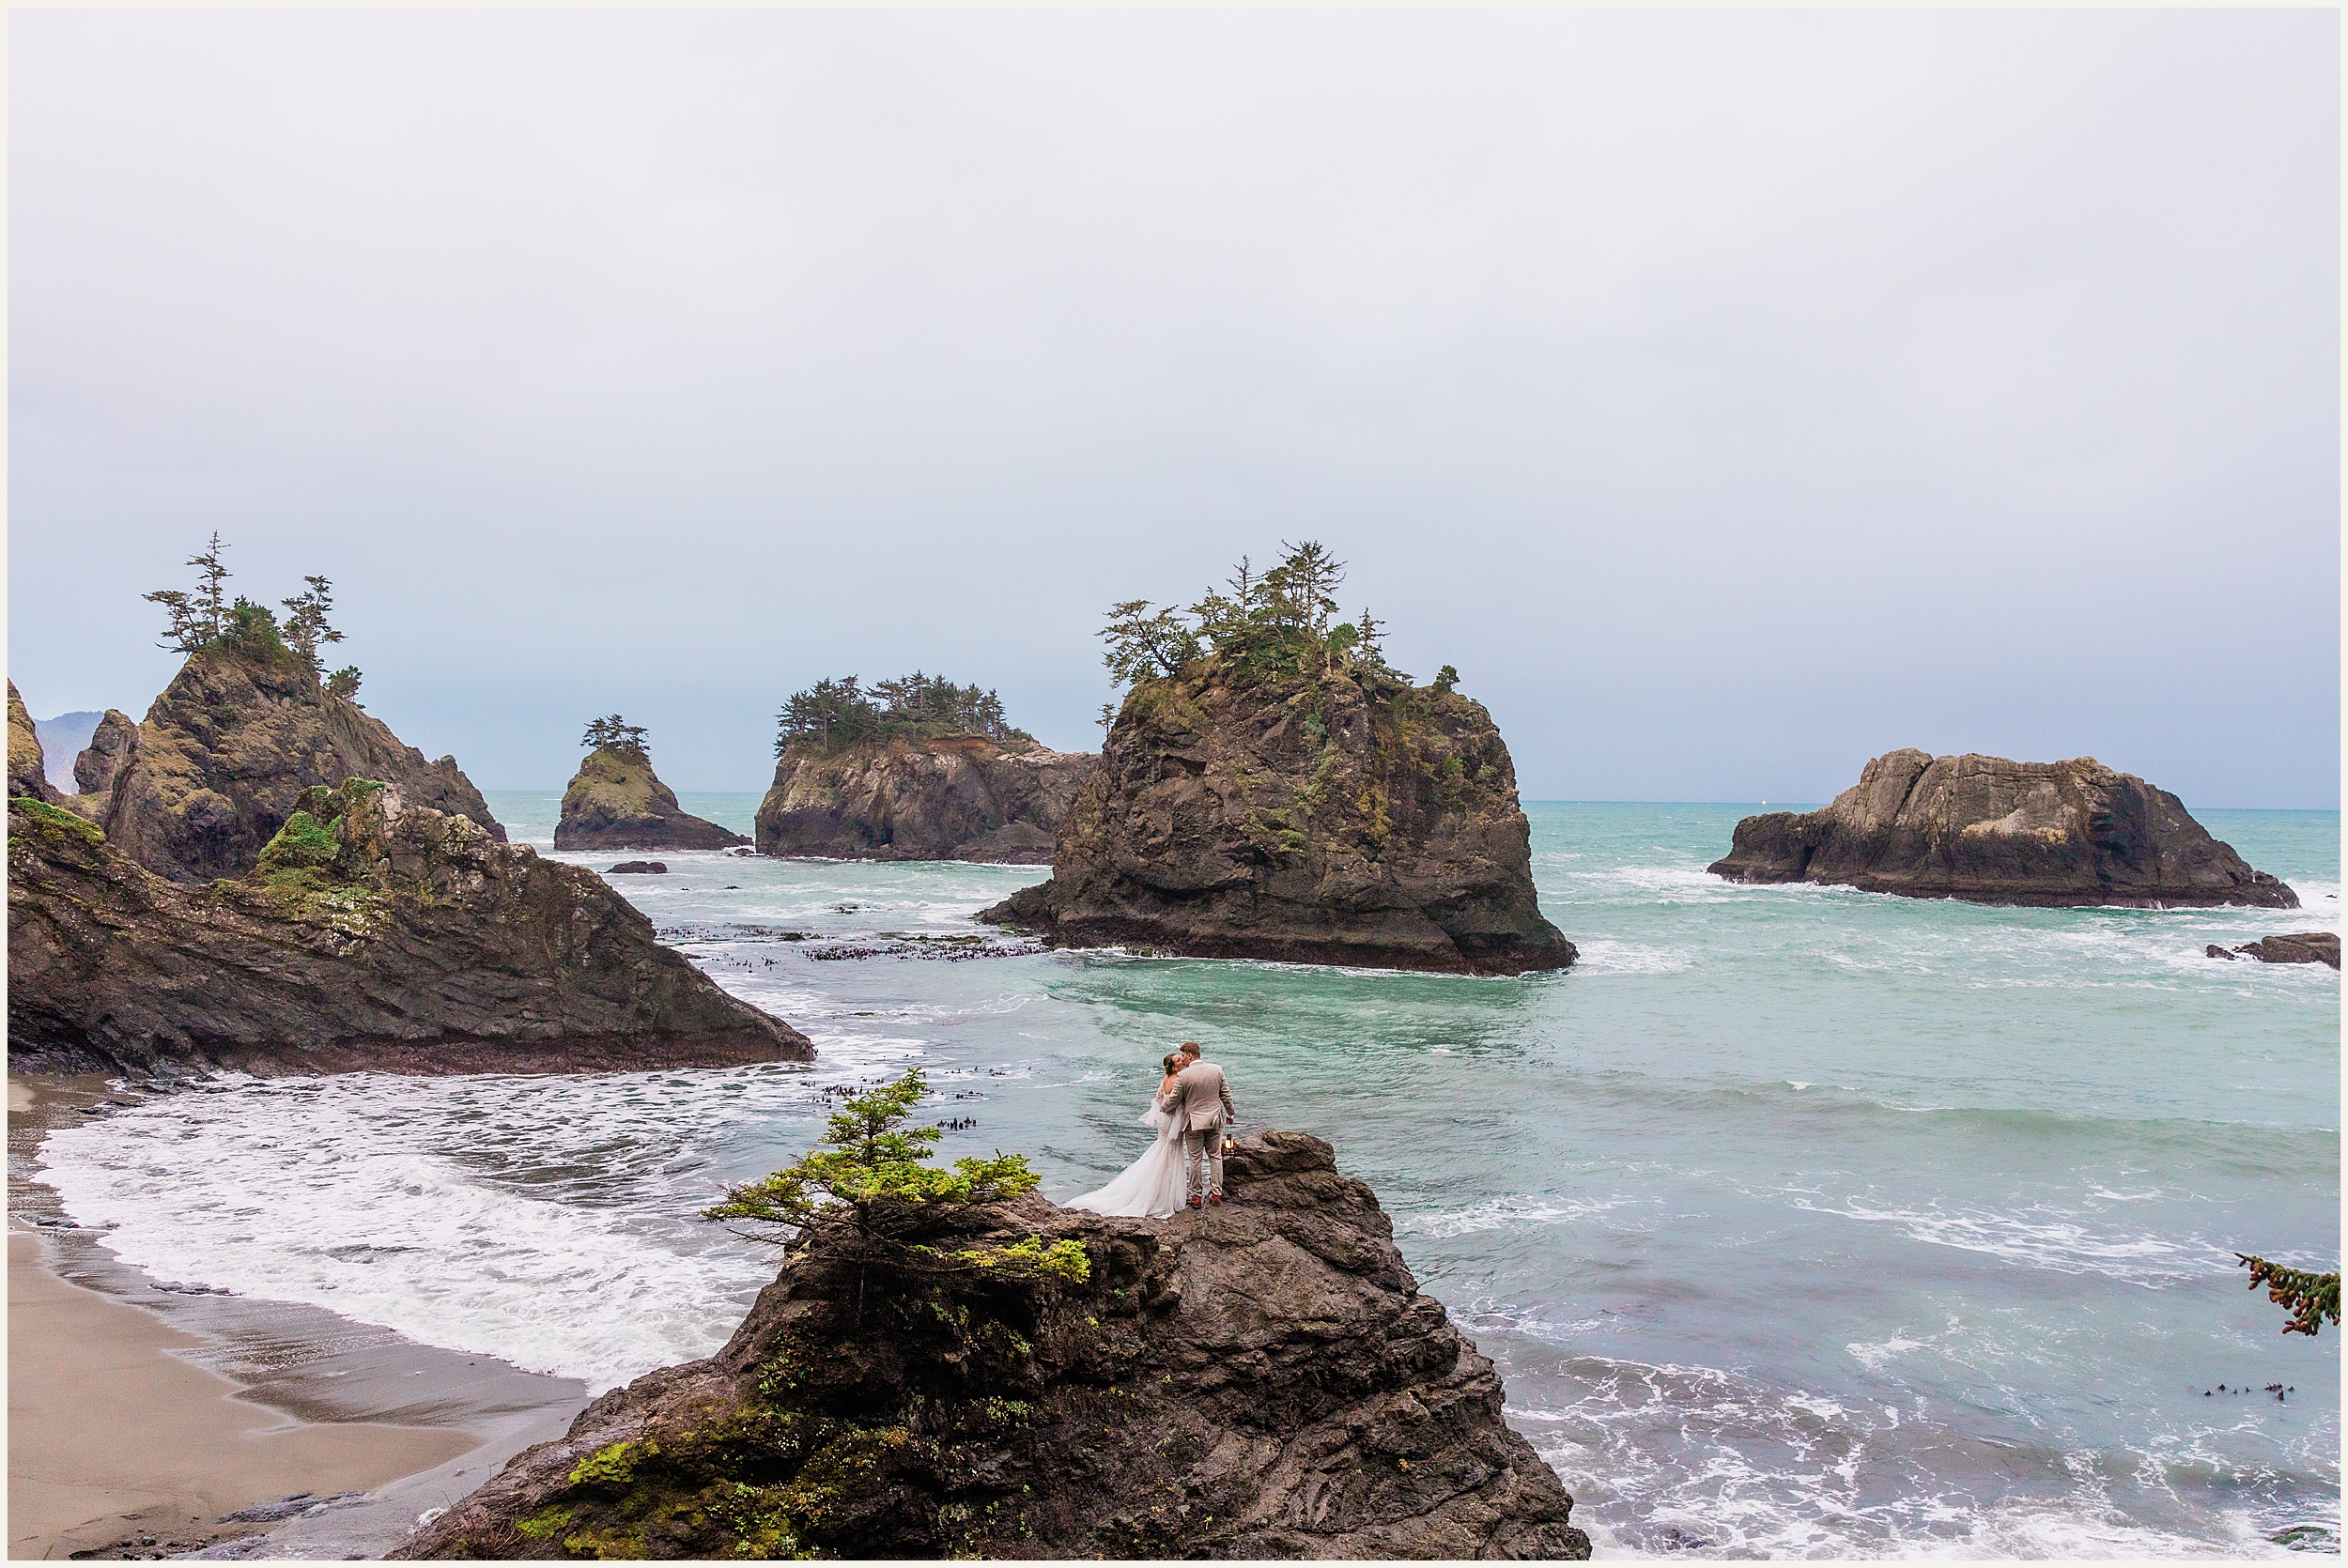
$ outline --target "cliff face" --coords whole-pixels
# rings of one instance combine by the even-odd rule
[[[1025,864],[1049,863],[1054,840],[1098,759],[1089,754],[1057,753],[1033,743],[1010,750],[976,734],[857,744],[827,755],[810,746],[794,746],[780,758],[774,783],[756,815],[757,849],[771,855],[890,860],[944,859]]]
[[[44,754],[35,724],[11,679],[8,684],[8,792],[11,797],[24,796],[54,804],[61,795],[46,778]]]
[[[1731,853],[1708,869],[1728,880],[1754,883],[1818,882],[1905,896],[2036,906],[2124,905],[2298,907],[2298,898],[2280,880],[2255,870],[2194,821],[2175,796],[2088,758],[2032,764],[1970,754],[1935,758],[1911,747],[1870,761],[1860,782],[1818,812],[1757,815],[1737,825]]]
[[[725,993],[680,955],[656,942],[652,924],[593,874],[499,842],[469,819],[405,804],[396,790],[355,780],[304,792],[252,874],[197,889],[156,876],[113,848],[96,827],[53,806],[11,802],[8,840],[8,1047],[15,1066],[144,1070],[167,1061],[219,1064],[258,1072],[371,1070],[411,1072],[624,1069],[812,1058],[797,1032]]]
[[[1491,974],[1564,968],[1577,951],[1540,914],[1530,870],[1529,824],[1519,804],[1509,752],[1484,707],[1459,693],[1408,685],[1377,670],[1244,685],[1210,665],[1202,675],[1162,678],[1133,689],[1056,849],[1053,879],[980,915],[981,919],[1037,929],[1057,945],[1135,944],[1192,955]]]
[[[646,755],[620,746],[603,746],[589,754],[564,792],[554,844],[558,850],[658,850],[719,849],[750,843],[749,838],[682,810],[672,792],[656,776]]]
[[[468,817],[498,842],[505,834],[451,756],[431,763],[354,703],[326,692],[300,660],[284,651],[220,649],[193,654],[155,703],[117,762],[97,818],[116,848],[159,874],[188,882],[238,876],[252,869],[304,789],[366,777],[395,784],[409,804]]]
[[[717,1356],[652,1374],[592,1404],[564,1438],[528,1451],[393,1555],[421,1558],[646,1557],[1586,1558],[1590,1549],[1556,1476],[1502,1420],[1503,1389],[1492,1367],[1416,1287],[1369,1189],[1337,1174],[1330,1145],[1299,1132],[1244,1138],[1227,1166],[1228,1207],[1160,1222],[1106,1219],[1030,1198],[982,1207],[930,1206],[878,1242],[840,1219],[815,1225]],[[1023,1264],[1009,1249],[1066,1239],[1083,1247],[1088,1276],[1076,1281]]]

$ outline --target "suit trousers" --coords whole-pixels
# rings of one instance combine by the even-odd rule
[[[1223,1145],[1225,1130],[1219,1119],[1208,1128],[1187,1130],[1182,1138],[1183,1162],[1186,1183],[1186,1196],[1202,1196],[1222,1191],[1224,1169]],[[1202,1187],[1200,1166],[1205,1164],[1205,1181]]]

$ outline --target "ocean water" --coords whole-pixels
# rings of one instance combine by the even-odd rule
[[[772,1268],[757,1250],[692,1217],[722,1186],[783,1163],[821,1132],[822,1091],[926,1066],[938,1116],[975,1116],[940,1152],[1026,1151],[1061,1197],[1095,1185],[1142,1150],[1138,1117],[1168,1044],[1196,1038],[1229,1070],[1244,1123],[1311,1130],[1380,1192],[1411,1266],[1504,1372],[1509,1419],[1567,1481],[1601,1555],[2248,1556],[2340,1549],[2340,1337],[2294,1337],[2233,1263],[2236,1250],[2332,1268],[2340,1257],[2340,976],[2328,968],[2209,961],[2203,945],[2339,925],[2338,814],[2203,811],[2211,829],[2300,892],[2302,911],[2016,911],[1807,888],[1737,888],[1703,873],[1748,807],[1537,804],[1529,807],[1543,906],[1583,953],[1568,974],[1483,980],[984,945],[984,957],[909,938],[978,933],[967,915],[1042,874],[1035,869],[773,861],[710,853],[665,854],[671,875],[614,882],[722,985],[790,1020],[818,1043],[816,1066],[588,1077],[219,1081],[50,1135],[42,1176],[128,1260],[159,1276],[317,1304],[432,1342],[608,1384],[718,1346]],[[491,794],[517,838],[550,844],[556,794]],[[686,808],[747,830],[755,794],[682,796]]]

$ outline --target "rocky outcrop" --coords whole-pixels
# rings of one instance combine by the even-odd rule
[[[857,743],[828,753],[806,742],[791,746],[779,760],[775,779],[756,816],[756,844],[768,855],[886,860],[956,860],[1018,864],[1049,864],[1055,839],[1098,759],[1089,753],[1058,753],[1030,741],[1000,744],[974,733]]]
[[[86,746],[76,756],[72,771],[77,790],[85,796],[101,798],[110,794],[114,781],[136,752],[139,731],[136,722],[117,710],[107,710],[97,725]]]
[[[721,849],[751,843],[749,838],[682,810],[673,792],[657,777],[644,752],[623,746],[602,746],[589,754],[565,790],[553,847],[563,851]]]
[[[262,1073],[365,1069],[419,1073],[645,1068],[812,1058],[802,1035],[724,992],[679,954],[657,943],[651,923],[594,874],[497,841],[471,820],[404,803],[396,789],[350,779],[334,791],[306,790],[249,875],[196,889],[149,873],[78,816],[39,802],[11,801],[8,840],[8,1046],[12,1066],[144,1071],[171,1063],[215,1064]]]
[[[2246,956],[2268,963],[2324,963],[2337,970],[2341,969],[2340,940],[2335,932],[2305,932],[2272,936],[2231,949],[2213,944],[2205,946],[2205,956],[2232,961],[2238,956]]]
[[[2192,819],[2175,796],[2088,758],[2052,763],[2030,763],[1970,754],[1937,758],[1907,748],[1870,761],[1859,783],[1818,812],[1757,815],[1738,822],[1730,854],[1709,867],[1710,872],[1738,883],[1827,883],[1903,896],[2034,906],[2121,905],[2145,907],[2238,905],[2295,909],[2297,896],[2278,879],[2253,869]]]
[[[46,719],[35,718],[34,725],[50,768],[50,783],[63,792],[77,788],[72,776],[72,762],[88,744],[104,715],[93,711],[73,711]]]
[[[506,835],[452,756],[431,763],[353,701],[326,692],[302,660],[280,646],[264,645],[224,645],[193,654],[151,707],[94,813],[115,848],[160,875],[189,882],[239,876],[251,869],[306,789],[365,777],[395,784],[409,805],[467,817],[498,842]]]
[[[623,862],[610,866],[605,874],[640,874],[661,875],[667,874],[669,868],[665,862],[638,860]]]
[[[1058,842],[1052,880],[981,914],[980,919],[1035,930],[1058,945],[1135,945],[1189,955],[1504,975],[1570,965],[1577,951],[1541,914],[1530,869],[1529,834],[1506,746],[1483,705],[1450,690],[1413,686],[1379,669],[1248,684],[1211,664],[1135,686],[1117,718],[1102,760]]]
[[[46,777],[45,756],[33,720],[11,679],[8,682],[8,793],[11,798],[23,796],[52,803],[62,797]]]
[[[1160,1222],[1102,1218],[1030,1197],[989,1206],[930,1205],[867,1231],[844,1214],[811,1227],[717,1356],[651,1374],[594,1402],[564,1438],[527,1451],[393,1554],[411,1558],[694,1557],[1587,1558],[1559,1480],[1502,1418],[1503,1387],[1492,1366],[1416,1286],[1369,1188],[1337,1174],[1330,1145],[1300,1132],[1244,1138],[1226,1168],[1228,1207]],[[1065,1239],[1086,1254],[1081,1280],[1022,1262]]]

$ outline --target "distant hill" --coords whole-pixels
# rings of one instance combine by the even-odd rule
[[[77,757],[89,745],[103,712],[72,712],[51,718],[36,720],[35,729],[44,753],[44,771],[52,785],[66,794],[77,792],[72,767]]]

